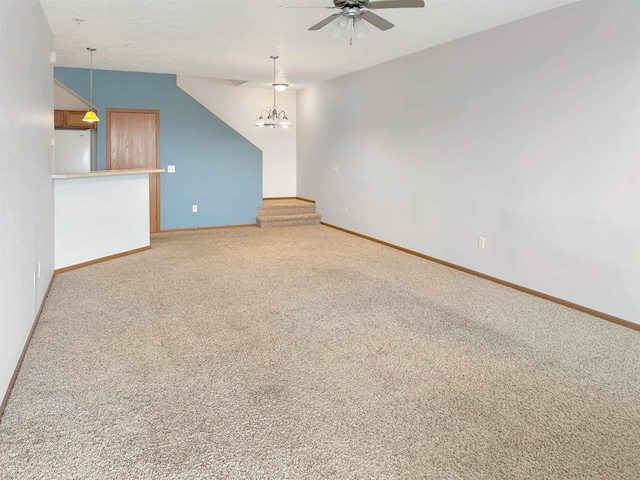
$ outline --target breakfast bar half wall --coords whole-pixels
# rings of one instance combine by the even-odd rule
[[[54,174],[55,268],[57,272],[133,252],[150,248],[149,214],[149,174],[165,172],[163,169],[137,169],[133,170],[111,170],[76,173]]]

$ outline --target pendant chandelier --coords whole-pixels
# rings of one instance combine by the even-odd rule
[[[276,60],[280,57],[276,56],[269,56],[273,61],[273,108],[270,110],[266,110],[262,111],[258,120],[256,121],[255,126],[260,127],[264,127],[275,128],[279,127],[286,128],[291,128],[292,124],[289,119],[288,119],[284,110],[278,111],[276,104],[276,91],[284,91],[289,85],[281,83],[276,83]]]
[[[87,50],[90,51],[91,60],[90,67],[90,109],[86,113],[82,120],[86,122],[92,123],[100,121],[96,113],[92,100],[92,60],[93,52],[97,50],[95,48],[87,47]]]

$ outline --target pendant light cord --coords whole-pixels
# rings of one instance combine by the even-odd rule
[[[90,100],[91,108],[94,109],[94,106],[92,100],[92,62],[93,50],[90,50]]]
[[[90,47],[85,48],[90,52],[90,103],[89,108],[86,113],[82,120],[82,121],[87,122],[92,124],[101,120],[97,117],[97,110],[94,106],[93,101],[93,53],[97,49]]]
[[[92,47],[86,47],[88,48],[86,49],[90,51],[90,101],[91,111],[95,110],[92,98],[92,82],[93,74],[92,76],[93,68],[93,52],[97,49]]]

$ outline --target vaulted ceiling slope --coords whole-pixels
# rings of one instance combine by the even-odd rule
[[[384,32],[371,26],[365,37],[355,38],[353,46],[349,46],[349,37],[335,37],[330,28],[312,32],[307,29],[334,11],[320,8],[279,8],[298,6],[333,6],[333,0],[40,0],[54,35],[54,47],[58,56],[58,66],[87,68],[89,59],[86,47],[92,46],[98,49],[94,56],[94,68],[115,70],[166,73],[234,80],[246,86],[269,86],[272,77],[270,55],[279,54],[278,80],[298,88],[333,78],[509,22],[568,4],[577,0],[426,0],[425,8],[389,9],[377,12],[396,26]]]

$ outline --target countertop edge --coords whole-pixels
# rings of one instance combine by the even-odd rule
[[[66,173],[53,174],[51,178],[55,179],[80,178],[88,178],[105,176],[128,175],[159,173],[164,173],[165,169],[128,169],[124,170],[101,170],[88,172]]]

